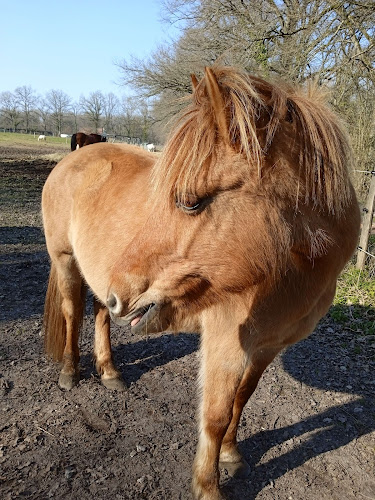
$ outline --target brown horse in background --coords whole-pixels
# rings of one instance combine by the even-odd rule
[[[82,132],[78,132],[78,133],[72,135],[71,142],[71,151],[75,151],[77,149],[86,145],[92,144],[100,142],[107,142],[107,141],[106,137],[99,134],[86,134]]]
[[[107,388],[124,389],[122,377],[113,364],[110,343],[110,317],[119,324],[129,325],[134,334],[147,334],[165,331],[201,331],[201,397],[198,447],[193,470],[193,489],[196,499],[219,499],[219,460],[235,469],[246,470],[247,465],[237,449],[236,435],[241,413],[266,367],[283,348],[309,335],[332,303],[338,275],[356,247],[360,221],[359,209],[347,170],[350,160],[349,146],[338,119],[327,107],[316,88],[307,92],[288,86],[275,85],[232,68],[208,67],[200,82],[194,77],[192,102],[182,115],[159,158],[136,147],[124,145],[95,145],[67,156],[52,171],[44,187],[42,203],[47,248],[51,258],[51,270],[45,309],[45,342],[47,353],[62,363],[59,386],[68,390],[78,381],[78,334],[84,308],[84,291],[86,283],[95,293],[95,332],[94,351],[97,369]]]

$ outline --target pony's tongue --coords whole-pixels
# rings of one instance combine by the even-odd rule
[[[131,321],[131,327],[135,326],[141,319],[142,317],[142,315],[140,315],[136,317]]]

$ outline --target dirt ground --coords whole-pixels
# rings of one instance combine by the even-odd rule
[[[101,385],[92,363],[93,322],[89,303],[81,339],[81,382],[71,392],[64,392],[57,387],[59,367],[44,358],[42,346],[42,311],[48,273],[48,264],[39,212],[41,188],[55,161],[55,150],[47,144],[33,147],[0,147],[1,201],[0,224],[0,401],[0,497],[4,499],[24,498],[39,499],[191,499],[190,487],[191,469],[197,438],[196,412],[197,408],[196,380],[199,360],[199,340],[197,336],[184,334],[135,337],[128,330],[114,327],[112,335],[115,359],[129,387],[126,393],[110,392]],[[311,337],[282,353],[267,370],[251,400],[245,408],[239,431],[240,448],[251,467],[250,477],[241,480],[231,478],[224,469],[221,474],[222,490],[226,498],[236,500],[326,500],[375,499],[375,385],[374,336],[370,348],[363,349],[360,321],[356,330],[343,329],[328,316],[319,325]]]

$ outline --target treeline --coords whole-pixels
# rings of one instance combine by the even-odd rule
[[[155,125],[148,99],[137,99],[124,96],[119,98],[112,93],[104,94],[99,91],[91,93],[88,97],[82,96],[78,102],[74,102],[67,94],[60,90],[51,90],[44,96],[38,96],[35,90],[28,86],[16,87],[13,92],[7,91],[0,93],[0,128],[16,131],[48,133],[58,136],[62,133],[72,134],[80,130],[103,133],[111,135],[124,136],[140,142],[158,142],[157,124]]]
[[[153,112],[155,119],[168,119],[180,106],[179,99],[191,91],[190,73],[202,76],[204,66],[219,63],[237,65],[266,78],[279,78],[304,84],[312,79],[329,89],[331,104],[348,123],[356,159],[359,170],[372,171],[375,166],[375,0],[342,1],[337,0],[164,0],[164,19],[181,28],[181,36],[171,43],[160,47],[146,59],[134,58],[122,61],[120,65],[124,84],[132,85],[143,98],[156,98]],[[357,188],[365,192],[371,175],[358,176]]]

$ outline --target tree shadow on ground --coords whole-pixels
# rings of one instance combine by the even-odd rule
[[[264,487],[313,458],[346,445],[352,441],[375,430],[374,409],[365,398],[346,404],[332,407],[318,415],[304,419],[295,424],[277,429],[262,431],[243,441],[239,447],[250,467],[250,477],[245,481],[231,479],[226,482],[224,489],[234,499],[253,500]],[[293,439],[293,448],[271,459],[265,463],[259,463],[263,456],[273,447],[281,445]]]
[[[43,312],[44,301],[49,269],[49,260],[45,247],[43,231],[37,227],[0,227],[0,321],[18,320],[25,319],[39,315]],[[22,252],[19,251],[17,245],[22,245]],[[14,252],[11,250],[14,244]]]
[[[15,227],[0,227],[0,245],[17,244],[21,244],[25,245],[32,244],[44,244],[45,242],[44,234],[41,228],[33,226],[29,226]]]

